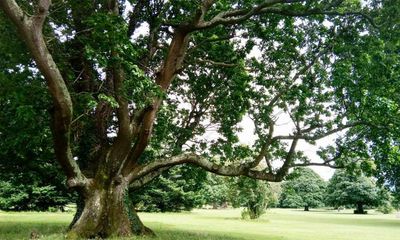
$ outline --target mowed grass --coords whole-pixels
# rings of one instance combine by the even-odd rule
[[[240,209],[231,209],[227,210],[195,210],[189,213],[139,213],[144,223],[155,231],[158,239],[167,240],[201,240],[205,239],[216,240],[308,240],[393,240],[400,239],[400,219],[394,214],[385,215],[373,212],[367,215],[354,215],[349,211],[340,212],[323,210],[316,210],[308,212],[294,209],[274,209],[270,210],[258,220],[240,220]],[[38,232],[43,237],[40,239],[63,239],[65,230],[74,215],[70,213],[42,213],[28,212],[18,213],[0,212],[0,239],[28,239],[32,231]]]

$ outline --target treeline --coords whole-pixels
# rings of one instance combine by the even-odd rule
[[[174,169],[149,183],[146,187],[136,190],[131,190],[129,196],[132,200],[137,210],[151,212],[167,212],[188,211],[194,208],[211,208],[215,209],[228,207],[243,208],[242,217],[254,219],[259,217],[268,208],[303,208],[306,212],[313,208],[330,207],[339,210],[343,208],[355,208],[354,213],[366,213],[365,208],[375,208],[384,213],[391,213],[398,204],[394,200],[391,193],[387,189],[378,186],[375,180],[362,174],[351,174],[343,170],[337,170],[329,182],[325,182],[319,175],[309,168],[297,168],[281,183],[270,183],[244,177],[238,178],[230,178],[213,175],[190,166],[182,166]],[[45,211],[51,209],[62,209],[70,200],[70,194],[59,186],[51,185],[54,183],[49,181],[47,185],[32,178],[30,183],[27,179],[19,179],[14,176],[7,181],[0,180],[0,210],[34,210]]]
[[[325,182],[319,175],[309,168],[297,168],[281,183],[271,183],[245,178],[227,178],[209,174],[205,174],[202,181],[187,182],[179,178],[184,176],[176,173],[188,171],[183,169],[176,169],[174,177],[164,177],[152,183],[144,190],[132,193],[132,198],[137,200],[137,205],[141,211],[174,211],[189,210],[196,207],[223,208],[228,207],[243,207],[243,217],[256,218],[262,214],[267,208],[303,208],[306,212],[313,208],[330,207],[339,210],[343,208],[355,208],[354,213],[365,214],[365,208],[375,208],[384,213],[389,213],[394,210],[394,206],[398,206],[391,194],[386,188],[378,186],[374,178],[368,177],[361,173],[352,174],[343,170],[337,170],[329,182]]]

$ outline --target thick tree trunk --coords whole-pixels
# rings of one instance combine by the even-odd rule
[[[106,188],[98,186],[94,186],[89,188],[86,194],[82,194],[80,203],[78,205],[78,209],[67,235],[67,239],[92,238],[99,237],[103,238],[112,237],[125,237],[133,235],[155,235],[151,230],[144,226],[135,211],[127,194],[126,187],[121,184],[116,186],[114,184]]]
[[[304,207],[304,211],[309,211],[309,206],[308,205]]]

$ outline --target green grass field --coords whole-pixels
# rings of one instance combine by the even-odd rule
[[[353,215],[349,211],[341,212],[322,210],[316,210],[309,212],[304,212],[300,210],[286,209],[270,209],[260,220],[240,220],[240,210],[235,210],[198,210],[188,213],[141,213],[140,215],[145,224],[153,229],[159,237],[155,239],[170,240],[201,240],[205,239],[220,240],[295,240],[393,240],[400,239],[400,219],[396,218],[395,214],[385,215],[372,212],[367,215]],[[0,212],[0,240],[17,239],[28,239],[32,230],[40,233],[44,239],[63,239],[64,232],[72,218],[72,213],[42,213],[30,212],[16,213]]]

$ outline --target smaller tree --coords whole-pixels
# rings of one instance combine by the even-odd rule
[[[320,207],[324,205],[323,201],[326,184],[323,180],[319,175],[309,168],[296,168],[286,179],[286,180],[282,185],[282,193],[280,199],[280,206],[283,207],[293,208],[304,207],[304,211],[309,211],[309,208]]]
[[[267,208],[269,200],[271,197],[271,192],[268,183],[263,181],[258,180],[245,177],[240,177],[232,181],[228,181],[229,189],[229,197],[233,207],[244,207],[242,214],[242,218],[246,218],[255,219],[259,218],[261,215],[265,213],[265,209]]]
[[[379,197],[379,190],[376,185],[374,180],[363,175],[353,175],[341,170],[337,170],[329,182],[327,187],[326,198],[326,203],[335,207],[346,205],[355,205],[356,207],[355,214],[366,214],[367,212],[363,210],[365,205],[372,206],[378,206],[381,200]]]

